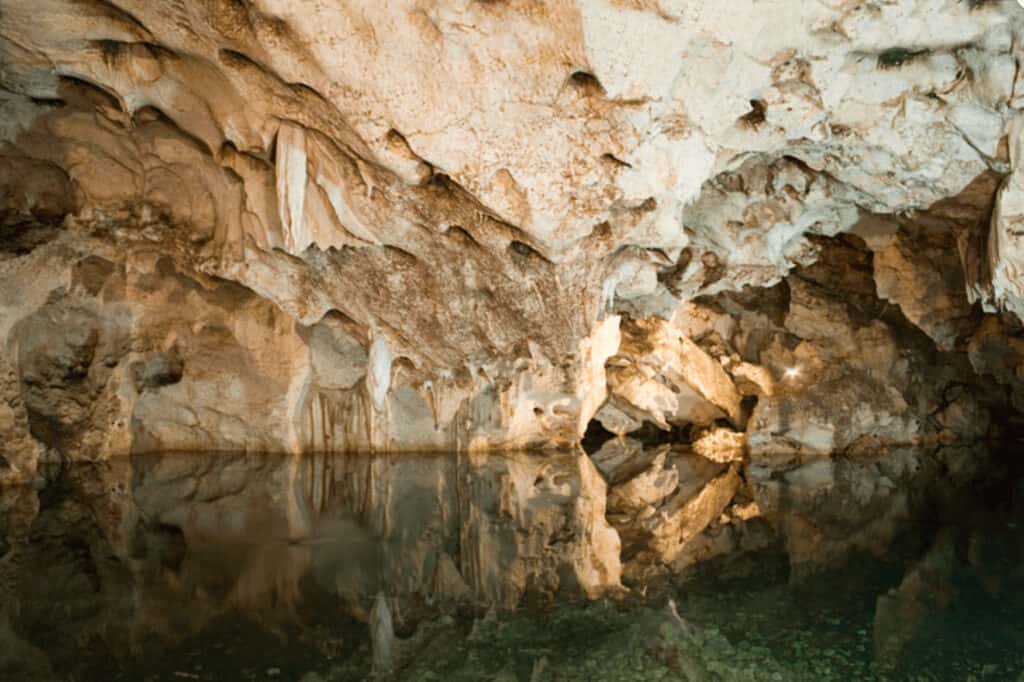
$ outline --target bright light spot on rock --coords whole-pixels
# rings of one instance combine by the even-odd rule
[[[800,371],[799,367],[791,367],[786,369],[784,373],[784,377],[788,379],[794,379],[800,376]],[[1024,2],[1024,0],[1019,1]]]

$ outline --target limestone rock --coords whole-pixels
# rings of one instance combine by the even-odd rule
[[[766,368],[749,363],[741,362],[729,369],[738,391],[745,396],[761,396],[770,397],[774,392],[774,379]]]
[[[700,456],[715,462],[725,463],[742,461],[744,457],[746,437],[744,433],[734,431],[724,428],[710,428],[701,432],[692,442],[693,451]]]
[[[627,406],[623,410],[616,406],[617,399],[613,398],[602,405],[593,418],[604,428],[613,434],[620,437],[642,428],[642,422],[626,413],[631,410]]]
[[[1021,239],[1021,218],[1024,212],[1021,171],[1021,124],[1018,116],[1013,123],[1009,138],[1010,155],[1013,172],[1007,177],[999,191],[993,212],[987,247],[988,267],[991,283],[991,296],[984,300],[988,308],[1010,310],[1020,318],[1024,317],[1024,292],[1020,287],[1020,264],[1024,251],[1024,244]]]
[[[915,423],[906,414],[907,406],[900,394],[865,377],[852,374],[825,382],[798,393],[777,393],[772,399],[759,404],[752,418],[753,425],[746,441],[753,460],[786,454],[800,458],[823,456],[845,449],[861,438],[869,435],[891,443],[909,443],[915,438]]]
[[[984,320],[979,326],[969,342],[967,352],[971,364],[978,372],[992,377],[996,382],[1009,388],[1011,401],[1017,410],[1024,408],[1024,375],[1022,371],[1024,356],[1024,339],[1006,327],[1000,320],[991,317]]]
[[[5,243],[0,276],[4,295],[2,336],[49,304],[122,323],[115,340],[127,351],[88,380],[97,397],[78,407],[46,407],[77,453],[109,454],[176,447],[360,450],[471,449],[573,444],[612,392],[611,410],[664,426],[726,418],[742,428],[738,394],[767,395],[767,384],[744,369],[723,371],[710,347],[733,335],[734,318],[692,300],[750,287],[771,287],[822,256],[816,240],[855,230],[864,213],[902,217],[961,195],[979,179],[1007,173],[986,238],[964,214],[942,209],[927,228],[900,217],[901,233],[874,249],[881,291],[945,349],[971,330],[963,298],[1019,314],[1013,218],[1019,160],[1013,47],[1020,18],[1011,4],[899,0],[872,12],[775,0],[757,10],[726,12],[709,0],[686,6],[434,2],[414,12],[402,1],[357,8],[343,2],[311,14],[283,3],[119,3],[115,8],[60,0],[9,0],[4,4],[0,200]],[[667,325],[651,353],[625,351],[606,379],[603,361],[616,353],[611,311],[620,311],[641,327],[656,317]],[[197,335],[212,338],[219,304],[232,337],[225,355],[197,351]],[[143,367],[174,347],[181,353],[182,379],[173,365]],[[235,381],[216,383],[204,370],[221,362],[233,369]],[[38,456],[26,446],[18,457],[22,479]],[[757,339],[747,336],[742,361],[755,367]],[[91,424],[115,427],[116,436],[87,435]],[[963,266],[963,294],[950,246],[954,241]],[[791,323],[802,330],[799,285]],[[35,387],[29,401],[60,401]],[[276,421],[247,436],[242,424]],[[198,317],[186,334],[180,310]],[[612,431],[627,434],[633,426],[621,417]]]
[[[723,367],[692,341],[681,334],[673,323],[655,319],[642,321],[634,321],[624,331],[618,355],[611,360],[608,378],[613,398],[612,407],[638,420],[646,418],[666,430],[672,425],[693,423],[705,424],[724,416],[736,423],[740,420],[740,395]]]

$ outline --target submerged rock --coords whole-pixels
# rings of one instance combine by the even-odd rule
[[[373,654],[373,671],[382,674],[391,671],[394,663],[395,635],[390,611],[387,604],[387,600],[383,593],[378,593],[374,601],[373,607],[370,613],[370,635]]]

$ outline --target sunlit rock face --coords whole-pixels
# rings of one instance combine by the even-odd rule
[[[31,481],[40,463],[188,449],[236,452],[451,452],[576,446],[586,434],[605,438],[588,491],[604,485],[627,579],[643,580],[724,553],[782,539],[795,565],[827,563],[857,549],[884,547],[914,515],[1001,471],[989,442],[1017,433],[1024,404],[1021,136],[1018,51],[1024,11],[1012,0],[809,3],[784,0],[731,2],[654,0],[361,2],[71,0],[0,0],[0,434],[0,481]],[[595,585],[612,573],[594,565]]]

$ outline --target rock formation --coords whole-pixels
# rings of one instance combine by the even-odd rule
[[[797,568],[834,563],[856,549],[879,551],[918,514],[1006,471],[999,444],[1019,433],[1024,402],[1024,153],[1020,68],[1024,10],[1013,0],[734,0],[726,10],[718,0],[456,0],[302,3],[280,0],[0,0],[0,482],[27,482],[48,462],[94,460],[173,450],[298,453],[470,452],[593,445],[595,461],[576,461],[577,489],[539,473],[541,483],[593,512],[607,503],[608,519],[584,523],[574,575],[584,590],[618,583],[619,560],[628,583],[683,570],[700,560],[781,539]],[[489,566],[464,560],[437,575],[487,591]],[[494,491],[503,506],[518,491]]]

